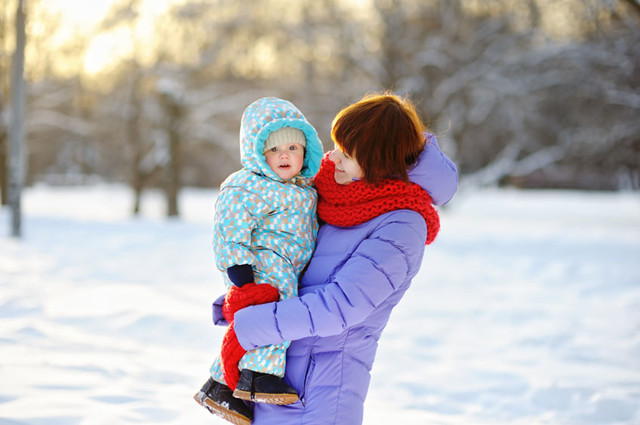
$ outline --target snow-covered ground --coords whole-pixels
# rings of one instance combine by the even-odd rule
[[[448,208],[441,211],[442,230],[437,242],[428,248],[420,275],[394,313],[380,344],[365,412],[365,425],[410,424],[503,425],[530,424],[579,425],[640,424],[640,195],[634,194],[493,190],[459,194]],[[196,404],[191,397],[204,381],[223,332],[210,324],[210,301],[224,290],[212,260],[210,222],[215,192],[189,189],[181,194],[182,219],[164,220],[162,199],[155,192],[145,195],[142,218],[130,218],[131,193],[119,185],[85,188],[32,187],[24,192],[23,240],[9,238],[9,209],[0,211],[0,425],[41,425],[224,424]]]

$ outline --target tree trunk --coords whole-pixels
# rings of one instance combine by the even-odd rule
[[[165,194],[167,203],[167,217],[179,217],[178,195],[181,185],[181,166],[182,136],[181,132],[182,122],[185,110],[181,102],[182,89],[178,89],[168,85],[162,88],[159,94],[159,98],[164,114],[166,124],[161,127],[166,133],[168,145],[167,159],[163,172],[163,190]]]
[[[7,136],[4,126],[0,130],[0,206],[8,205],[8,177],[7,160],[8,162],[7,153]]]
[[[23,1],[19,0],[16,13],[16,47],[12,67],[11,101],[12,113],[10,127],[10,152],[9,175],[9,202],[11,210],[11,236],[16,237],[21,237],[21,196],[24,174],[24,154],[23,149],[24,139],[24,52],[26,43],[25,26],[25,15],[23,7]]]
[[[139,125],[140,111],[141,106],[138,97],[138,87],[140,80],[139,69],[134,69],[135,73],[131,81],[129,96],[130,96],[125,121],[125,138],[126,144],[130,150],[131,157],[129,183],[134,193],[134,204],[132,214],[135,216],[139,215],[140,211],[142,191],[144,187],[145,179],[139,165],[144,157],[142,143],[140,139]]]
[[[8,142],[8,131],[4,123],[0,123],[0,205],[4,206],[8,204]],[[0,61],[0,116],[3,116],[3,110],[5,107],[5,100],[8,96],[9,90],[8,83],[9,85],[8,76],[10,75],[9,68],[5,66],[6,62],[1,60]],[[5,40],[8,34],[7,33],[8,22],[6,10],[7,4],[0,8],[0,42],[3,47],[6,43]],[[5,53],[4,49],[0,49],[1,54]]]
[[[166,191],[167,201],[167,217],[176,217],[179,215],[178,200],[178,193],[180,188],[181,154],[181,136],[179,130],[180,118],[180,107],[174,104],[171,109],[173,113],[169,120],[169,159],[166,172],[167,174]]]
[[[143,188],[143,184],[141,180],[136,173],[133,178],[135,180],[131,183],[134,194],[134,204],[132,214],[137,217],[140,213],[141,207],[141,200]]]

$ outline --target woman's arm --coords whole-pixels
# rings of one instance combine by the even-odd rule
[[[361,243],[349,259],[322,289],[299,297],[277,302],[248,307],[235,313],[235,330],[241,345],[248,350],[266,345],[313,336],[328,336],[337,334],[367,318],[370,313],[405,282],[407,274],[421,262],[426,236],[426,225],[419,213],[403,210],[390,215],[370,236]]]

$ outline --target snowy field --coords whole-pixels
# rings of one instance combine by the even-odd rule
[[[640,424],[640,194],[492,190],[458,195],[449,207],[441,211],[442,231],[435,244],[427,248],[422,270],[394,314],[380,344],[365,412],[365,425],[409,424],[440,425],[587,425]],[[91,188],[29,188],[23,196],[23,240],[9,239],[9,210],[0,211],[0,425],[127,425],[140,424],[199,425],[224,423],[200,408],[191,398],[206,378],[209,364],[218,348],[223,329],[210,325],[210,301],[224,290],[212,260],[210,222],[215,191],[184,190],[181,197],[182,219],[163,220],[163,202],[157,193],[146,194],[141,218],[130,218],[131,194],[121,186],[99,186]]]

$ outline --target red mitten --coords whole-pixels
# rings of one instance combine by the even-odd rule
[[[279,300],[279,293],[276,288],[268,284],[258,284],[251,282],[239,287],[233,286],[226,295],[222,310],[224,316],[228,323],[233,322],[235,312],[248,306],[267,303]]]
[[[235,333],[234,320],[234,315],[238,310],[253,305],[262,304],[279,300],[279,293],[276,288],[268,284],[256,284],[252,282],[239,287],[234,286],[230,289],[225,298],[222,308],[223,315],[229,324],[229,326],[222,340],[221,359],[224,377],[227,384],[234,391],[238,382],[240,373],[238,365],[246,351],[240,344]]]
[[[228,387],[235,391],[239,378],[240,374],[238,366],[240,360],[247,351],[239,344],[234,328],[234,323],[231,322],[222,340],[221,355],[221,363],[223,370],[224,379]]]

